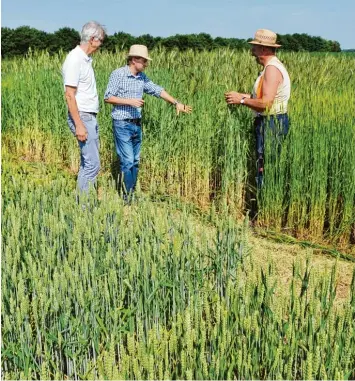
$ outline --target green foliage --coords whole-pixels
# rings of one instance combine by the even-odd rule
[[[115,159],[109,107],[102,102],[99,118],[103,172],[99,177],[100,198],[90,197],[84,205],[77,205],[75,195],[75,175],[78,164],[78,147],[66,124],[66,113],[60,69],[65,55],[32,52],[24,58],[3,61],[2,70],[2,277],[2,372],[5,379],[355,379],[355,271],[349,293],[336,304],[338,272],[335,266],[330,274],[323,274],[308,262],[295,261],[288,290],[270,261],[261,267],[257,264],[248,229],[248,219],[238,222],[248,205],[245,193],[253,184],[254,167],[249,168],[248,163],[253,162],[252,115],[246,108],[227,107],[222,96],[226,90],[239,89],[246,92],[252,87],[258,68],[250,54],[226,49],[209,52],[152,50],[154,61],[146,74],[173,94],[194,106],[194,114],[177,117],[173,108],[153,97],[145,98],[144,137],[140,183],[142,197],[137,205],[124,206],[116,191],[110,171]],[[259,223],[278,229],[285,227],[297,234],[349,244],[353,238],[355,183],[354,119],[348,104],[354,102],[353,81],[354,61],[351,55],[280,53],[289,70],[293,85],[290,107],[291,129],[279,158],[266,152],[265,185],[259,199]],[[125,53],[100,52],[95,58],[95,72],[101,101],[111,71],[125,62]],[[206,226],[196,223],[186,200],[206,211]],[[168,201],[163,205],[158,202],[160,196]]]
[[[1,36],[2,34],[1,43],[2,57],[14,56],[21,55],[25,55],[31,47],[32,50],[44,50],[48,48],[49,42],[49,38],[50,34],[47,33],[28,26],[22,26],[15,29],[5,28],[1,27]]]
[[[127,50],[131,44],[141,44],[145,45],[150,49],[157,47],[163,47],[167,49],[177,49],[181,51],[192,49],[196,51],[209,50],[224,47],[241,50],[250,47],[245,39],[216,37],[212,38],[208,33],[190,34],[183,35],[179,34],[163,38],[161,37],[154,37],[149,34],[146,34],[136,37],[122,31],[107,36],[101,49],[113,52],[124,49]],[[40,50],[47,50],[51,53],[55,53],[61,50],[67,52],[74,48],[80,41],[79,33],[73,29],[68,27],[64,27],[53,33],[42,32],[30,27],[25,26],[14,29],[4,27],[1,28],[2,38],[1,47],[2,53],[2,57],[11,57],[26,54],[30,48]],[[341,52],[340,44],[336,41],[329,41],[319,37],[314,37],[306,34],[278,35],[278,43],[282,44],[282,50],[291,51],[328,52]]]
[[[301,34],[296,33],[291,35],[289,34],[282,35],[278,35],[277,42],[282,45],[281,49],[288,51],[297,51],[320,52],[341,52],[340,44],[336,41],[326,40],[318,36],[311,36],[305,33]]]
[[[80,34],[72,28],[64,27],[53,33],[49,33],[26,26],[22,26],[15,29],[11,29],[6,27],[1,27],[1,50],[2,58],[17,56],[23,56],[32,50],[46,50],[51,53],[56,53],[61,50],[68,52],[74,48],[80,41]]]
[[[64,27],[50,35],[50,45],[48,48],[49,51],[53,53],[63,50],[64,52],[68,52],[77,46],[80,42],[80,36],[78,32],[72,28]]]
[[[195,111],[190,115],[176,116],[173,109],[164,102],[152,97],[146,96],[143,116],[144,138],[140,181],[142,189],[154,195],[167,195],[190,201],[202,208],[208,208],[212,203],[219,212],[226,203],[237,217],[251,209],[255,191],[255,146],[251,111],[243,107],[226,107],[223,95],[226,90],[250,91],[259,69],[250,53],[226,49],[196,52],[191,49],[183,53],[161,49],[151,51],[154,60],[147,70],[149,77],[179,99],[193,106]],[[272,152],[272,145],[266,144],[265,172],[265,186],[258,196],[258,223],[279,231],[283,229],[295,236],[320,241],[325,240],[350,248],[354,239],[355,153],[350,143],[355,139],[354,119],[348,105],[355,102],[352,79],[355,66],[351,53],[338,55],[319,53],[279,53],[290,73],[292,84],[290,110],[291,128],[279,155]],[[66,110],[60,69],[65,55],[29,54],[25,59],[5,60],[2,66],[2,110],[3,150],[34,160],[60,163],[76,173],[78,164],[77,145],[66,124]],[[103,172],[117,176],[116,161],[111,128],[110,108],[102,99],[111,71],[125,63],[125,52],[114,53],[102,52],[93,57],[101,107],[99,118]]]
[[[143,198],[137,206],[125,207],[110,183],[101,180],[101,200],[89,199],[84,208],[75,202],[73,178],[46,175],[24,165],[11,166],[8,162],[3,166],[2,183],[2,317],[2,368],[5,379],[313,379],[353,379],[355,366],[355,281],[351,286],[349,295],[339,304],[335,303],[337,272],[335,265],[330,274],[321,274],[310,262],[294,262],[289,291],[281,282],[272,261],[260,268],[256,263],[249,240],[248,221],[239,224],[227,214],[219,214],[208,227],[201,227],[185,208],[178,212],[173,202],[160,205]]]

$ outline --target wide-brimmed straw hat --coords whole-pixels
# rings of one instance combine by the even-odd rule
[[[131,46],[128,55],[128,57],[132,57],[132,56],[136,57],[140,57],[144,58],[148,60],[152,60],[148,55],[148,50],[146,46],[144,45],[140,45],[136,44]]]
[[[266,29],[258,29],[256,32],[253,40],[249,42],[250,44],[266,46],[278,48],[282,45],[276,44],[277,37],[276,33]]]

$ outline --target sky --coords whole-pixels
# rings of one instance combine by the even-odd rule
[[[80,31],[82,26],[88,21],[95,20],[106,26],[109,35],[122,31],[137,36],[144,34],[165,37],[177,34],[207,33],[214,37],[231,37],[247,39],[254,36],[256,30],[260,28],[269,29],[281,34],[306,33],[310,35],[338,41],[343,49],[355,48],[355,0],[299,0],[293,3],[282,0],[256,0],[252,1],[240,0],[166,0],[112,0],[108,1],[98,0],[2,0],[2,7],[1,26],[13,28],[25,25],[49,32],[53,32],[62,27],[70,27]]]

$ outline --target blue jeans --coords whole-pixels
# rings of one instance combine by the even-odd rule
[[[87,130],[88,134],[87,140],[84,142],[78,141],[80,152],[80,167],[77,181],[80,192],[88,193],[90,187],[96,185],[96,178],[100,169],[99,146],[99,137],[97,120],[95,115],[85,112],[79,112],[80,117]],[[68,114],[68,125],[75,137],[75,124],[70,114]]]
[[[120,160],[120,169],[123,176],[124,187],[125,195],[129,195],[134,192],[137,181],[139,168],[140,152],[142,140],[142,131],[141,127],[133,123],[127,121],[113,120],[113,129],[116,151]]]
[[[266,134],[271,137],[272,141],[271,142],[272,151],[276,154],[280,154],[281,149],[281,145],[289,130],[289,119],[287,114],[278,114],[280,115],[263,116],[259,116],[255,118],[254,123],[254,127],[256,135],[257,166],[257,175],[256,179],[258,190],[262,187],[263,183],[264,169],[264,160],[265,138]]]

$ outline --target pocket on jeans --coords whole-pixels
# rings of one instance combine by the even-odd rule
[[[88,122],[92,120],[93,117],[94,116],[88,113],[85,113],[81,112],[80,114],[79,112],[80,118],[83,122]]]
[[[129,122],[125,121],[118,121],[114,120],[113,124],[113,128],[116,129],[127,129],[127,128],[130,124]]]

